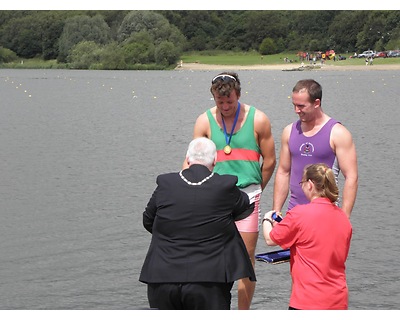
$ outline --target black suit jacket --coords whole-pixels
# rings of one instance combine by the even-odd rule
[[[152,233],[152,240],[140,274],[139,281],[148,283],[216,282],[220,283],[233,282],[238,279],[247,278],[256,281],[255,273],[243,241],[234,222],[234,217],[242,213],[249,207],[249,197],[236,186],[237,176],[215,174],[201,185],[190,185],[182,179],[178,173],[170,173],[157,176],[157,186],[143,214],[143,223],[145,228]],[[204,165],[192,165],[182,173],[189,182],[198,182],[209,176],[211,172]]]

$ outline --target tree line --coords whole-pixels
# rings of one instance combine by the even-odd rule
[[[213,51],[217,50],[249,52],[254,51],[264,55],[287,52],[328,50],[332,49],[338,52],[359,52],[369,49],[378,51],[400,49],[400,10],[389,11],[375,10],[370,11],[328,10],[286,11],[282,10],[262,11],[246,10],[222,11],[194,10],[178,11],[145,10],[129,11],[114,10],[70,11],[24,11],[20,11],[0,11],[0,63],[17,59],[38,58],[45,60],[55,59],[60,63],[64,63],[73,68],[92,69],[167,68],[175,64],[183,53],[194,51]]]

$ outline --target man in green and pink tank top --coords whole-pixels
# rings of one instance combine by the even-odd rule
[[[248,114],[245,122],[240,130],[233,134],[230,143],[231,151],[228,155],[223,150],[226,145],[226,141],[224,133],[216,121],[211,112],[211,110],[207,110],[207,116],[210,122],[211,134],[211,140],[213,140],[217,147],[218,153],[217,152],[218,161],[214,170],[215,171],[221,174],[232,174],[239,177],[238,187],[243,188],[247,187],[252,184],[262,185],[262,177],[260,167],[260,159],[261,153],[257,142],[254,137],[254,122],[255,108],[250,106]]]
[[[194,128],[194,138],[201,137],[207,137],[214,141],[217,147],[217,162],[214,171],[220,174],[229,174],[238,176],[238,186],[256,200],[253,212],[245,218],[235,223],[243,239],[252,262],[255,267],[255,252],[259,231],[260,199],[262,191],[270,180],[276,165],[275,145],[271,130],[271,124],[266,114],[252,106],[239,102],[241,91],[240,81],[236,73],[221,73],[212,79],[210,91],[217,106],[212,107],[197,118]],[[255,288],[255,282],[248,281],[248,279],[241,279],[238,283],[238,310],[250,309],[251,302]]]

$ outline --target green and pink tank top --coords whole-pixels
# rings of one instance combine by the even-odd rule
[[[223,129],[217,123],[210,110],[206,111],[210,125],[211,133],[210,139],[216,144],[217,150],[217,163],[213,171],[219,174],[227,174],[236,175],[238,179],[237,187],[244,188],[252,184],[262,184],[262,177],[260,165],[261,154],[260,149],[254,136],[254,122],[255,108],[251,106],[244,124],[237,132],[232,135],[230,145],[233,151],[229,154],[225,154],[223,149],[226,145],[226,141]]]

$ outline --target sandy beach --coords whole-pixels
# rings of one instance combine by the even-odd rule
[[[389,64],[381,65],[377,64],[371,65],[340,65],[339,63],[335,65],[320,65],[322,64],[310,65],[306,64],[302,67],[300,64],[296,63],[279,64],[271,65],[249,65],[245,66],[241,65],[216,65],[196,63],[184,63],[176,67],[176,70],[271,70],[294,71],[317,70],[337,71],[352,70],[400,70],[400,58],[399,63],[395,64]]]

